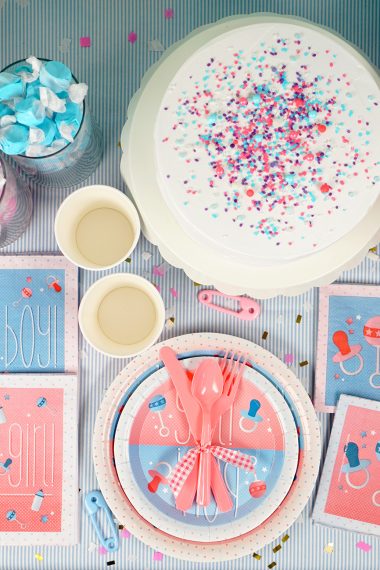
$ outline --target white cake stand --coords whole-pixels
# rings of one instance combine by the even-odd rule
[[[130,102],[127,121],[122,131],[121,142],[122,149],[121,172],[141,215],[143,232],[148,239],[159,248],[161,255],[171,264],[184,270],[191,279],[203,285],[212,285],[222,292],[233,295],[247,294],[260,298],[269,298],[280,294],[297,295],[314,286],[322,286],[333,282],[342,272],[355,266],[364,258],[370,247],[377,244],[380,239],[380,196],[367,214],[349,233],[328,247],[310,255],[272,267],[243,264],[233,258],[218,254],[217,249],[196,242],[183,228],[162,197],[155,173],[154,133],[155,121],[164,94],[173,77],[186,59],[204,44],[225,32],[254,23],[288,23],[295,18],[269,14],[228,17],[211,25],[199,28],[166,51],[158,63],[151,67],[145,75],[138,91]],[[323,29],[325,34],[344,46],[372,76],[380,89],[380,81],[374,69],[360,53],[341,38]],[[297,19],[304,27],[318,30],[322,29],[305,21]]]

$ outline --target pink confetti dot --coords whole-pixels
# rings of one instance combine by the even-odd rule
[[[340,375],[336,373],[334,376],[335,379],[339,379],[340,377]]]
[[[154,276],[158,276],[160,277],[164,276],[164,272],[165,273],[159,266],[153,266],[153,270],[152,272]]]
[[[170,288],[170,293],[171,293],[173,297],[177,298],[178,297],[178,293],[176,289],[174,288]]]
[[[87,48],[91,47],[91,37],[85,36],[87,37],[81,37],[80,40],[80,47]]]
[[[289,365],[293,363],[294,361],[294,355],[292,354],[285,354],[284,360],[286,364],[290,364]]]
[[[137,38],[137,33],[135,32],[130,32],[128,36],[128,41],[132,44],[136,42]]]
[[[326,193],[330,191],[332,188],[331,186],[326,183],[325,183],[320,186],[320,189],[322,193]]]
[[[357,548],[362,550],[366,552],[369,552],[372,548],[373,547],[369,544],[363,541],[358,541],[356,545]]]
[[[349,325],[351,325],[353,323],[353,319],[350,317],[346,319],[346,323]]]
[[[102,555],[106,555],[107,553],[107,551],[105,547],[101,546],[100,546],[98,550],[99,554]]]
[[[155,551],[153,556],[153,560],[156,561],[162,561],[163,559],[163,554],[161,552],[157,551]]]
[[[27,278],[26,276],[26,280],[29,284],[32,280],[32,277],[28,276]]]
[[[164,10],[164,15],[166,19],[172,19],[174,15],[174,10],[172,8],[168,8]]]

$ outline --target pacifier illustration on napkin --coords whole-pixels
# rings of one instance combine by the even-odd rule
[[[250,401],[249,410],[240,410],[241,417],[239,421],[239,426],[242,431],[246,433],[251,433],[257,429],[258,423],[262,422],[263,418],[257,413],[261,407],[261,403],[256,398]],[[252,426],[249,428],[244,427],[244,420],[247,420]]]
[[[362,349],[362,345],[356,345],[350,346],[347,335],[343,330],[335,331],[332,337],[333,342],[339,350],[333,357],[333,362],[338,363],[342,371],[347,375],[351,376],[359,374],[363,368],[364,362],[362,355],[360,353]],[[355,358],[356,357],[359,361],[358,366],[355,371],[350,371],[345,368],[344,363],[349,360]]]
[[[342,466],[341,470],[346,476],[346,481],[349,486],[355,489],[361,489],[365,487],[369,482],[370,476],[369,472],[367,468],[371,463],[371,461],[367,459],[359,459],[359,450],[358,445],[354,442],[348,442],[344,447],[344,452],[348,461],[349,462]],[[354,473],[364,471],[366,475],[366,478],[364,482],[358,485],[353,484],[350,479],[350,474]]]

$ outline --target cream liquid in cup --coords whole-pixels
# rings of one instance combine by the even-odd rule
[[[157,320],[157,312],[154,304],[148,295],[143,291],[134,287],[120,287],[107,294],[99,305],[98,314],[98,323],[104,334],[113,341],[122,345],[132,345],[141,342],[149,336]]]
[[[130,249],[133,243],[134,238],[134,234],[132,226],[129,220],[120,212],[112,208],[102,207],[91,211],[85,214],[78,224],[76,231],[76,238],[77,246],[81,254],[92,263],[101,266],[106,266],[114,264],[122,257],[124,252]]]

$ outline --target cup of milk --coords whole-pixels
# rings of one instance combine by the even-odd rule
[[[105,276],[94,283],[87,291],[82,299],[79,309],[78,319],[80,328],[84,337],[90,345],[100,352],[109,356],[119,358],[132,357],[144,351],[155,343],[162,331],[165,319],[165,308],[162,298],[154,285],[145,279],[137,275],[128,273],[118,273]]]
[[[62,203],[56,215],[55,224],[55,232],[56,240],[61,251],[75,266],[90,270],[104,270],[114,267],[126,259],[134,249],[140,236],[140,223],[137,211],[133,204],[125,194],[114,188],[103,185],[93,185],[81,188],[68,196]]]

